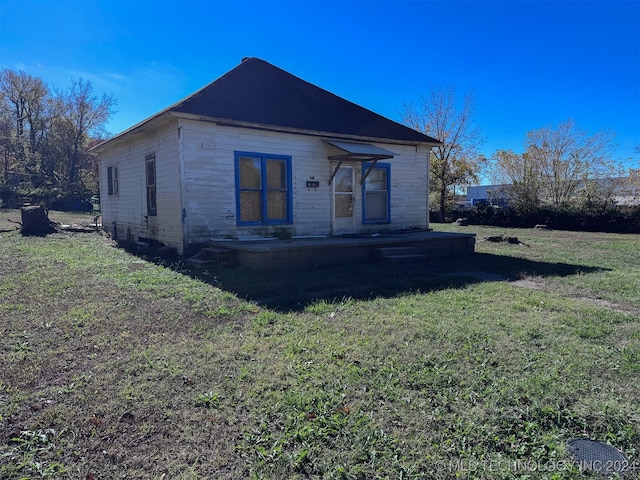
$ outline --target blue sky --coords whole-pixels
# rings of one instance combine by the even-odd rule
[[[460,94],[472,88],[476,96],[476,121],[486,139],[481,151],[489,156],[499,148],[521,152],[527,131],[573,119],[579,127],[592,132],[604,129],[615,130],[618,147],[613,156],[630,167],[639,165],[640,155],[633,151],[640,142],[640,2],[636,1],[489,1],[371,1],[157,1],[88,0],[75,1],[0,0],[0,68],[21,69],[61,89],[79,77],[91,81],[96,93],[111,93],[117,100],[116,112],[107,127],[112,134],[119,132],[187,96],[239,64],[244,56],[257,56],[312,83],[399,122],[403,105],[427,94],[433,86],[453,85]]]

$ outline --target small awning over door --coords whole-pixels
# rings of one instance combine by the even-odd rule
[[[345,160],[364,162],[371,162],[371,164],[361,179],[361,183],[363,183],[375,165],[378,160],[389,159],[394,157],[394,153],[374,145],[331,140],[327,140],[327,143],[345,152],[341,154],[328,156],[328,160],[339,161],[329,179],[330,186],[339,168]]]

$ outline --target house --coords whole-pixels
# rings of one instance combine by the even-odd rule
[[[103,225],[119,240],[153,240],[175,247],[180,254],[213,241],[270,238],[330,237],[342,235],[428,228],[428,165],[430,149],[441,142],[326,91],[258,58],[246,58],[235,68],[195,93],[95,147],[100,160],[100,191]]]

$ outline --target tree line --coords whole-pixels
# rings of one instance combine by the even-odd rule
[[[3,205],[14,205],[27,201],[69,207],[73,201],[84,199],[98,193],[98,172],[97,159],[87,152],[89,148],[107,137],[104,127],[112,114],[117,101],[110,95],[97,96],[94,92],[91,82],[82,79],[72,80],[67,89],[58,89],[49,86],[40,78],[21,71],[2,69],[0,73],[0,200]]]
[[[404,124],[444,142],[441,146],[432,149],[430,161],[430,205],[437,205],[439,220],[444,221],[448,212],[453,211],[456,190],[477,183],[483,174],[501,187],[494,200],[498,201],[520,215],[529,215],[538,210],[559,212],[569,209],[591,213],[604,213],[616,207],[616,196],[626,195],[637,196],[640,189],[638,170],[625,170],[622,165],[611,157],[616,133],[610,131],[588,132],[581,129],[570,119],[555,126],[547,126],[527,132],[523,145],[524,153],[516,153],[511,150],[497,150],[489,160],[481,154],[479,149],[484,140],[474,120],[475,96],[469,92],[460,97],[453,87],[436,87],[418,102],[405,104],[402,111]]]

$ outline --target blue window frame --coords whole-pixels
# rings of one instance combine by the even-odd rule
[[[235,170],[237,221],[237,225],[264,225],[287,224],[292,223],[291,164],[291,157],[287,156],[245,152],[235,152]]]
[[[363,217],[363,224],[379,224],[390,223],[390,164],[382,163],[376,163],[362,185]],[[363,177],[371,165],[365,163],[362,167]]]

